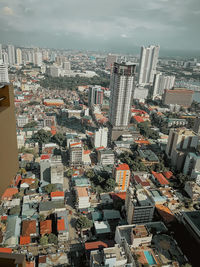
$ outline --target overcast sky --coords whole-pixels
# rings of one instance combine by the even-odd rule
[[[161,49],[168,50],[200,50],[200,0],[0,0],[0,43],[5,44],[9,42],[18,45],[34,45],[46,47],[67,48],[100,49],[126,51],[130,52],[135,47],[151,44],[161,44]]]

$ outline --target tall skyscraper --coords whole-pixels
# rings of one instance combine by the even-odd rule
[[[96,85],[94,86],[90,86],[89,89],[89,96],[88,101],[90,106],[94,105],[95,104],[99,104],[99,105],[103,104],[103,89],[102,91],[101,86]]]
[[[95,131],[94,138],[94,145],[96,148],[101,147],[107,148],[105,147],[107,147],[108,135],[108,128],[104,128],[106,127],[102,128],[99,128],[98,131]]]
[[[34,57],[34,64],[37,66],[42,66],[42,53],[40,52],[35,52]]]
[[[140,62],[139,72],[138,83],[141,85],[146,85],[151,84],[153,83],[154,75],[156,74],[156,70],[159,53],[160,46],[154,46],[152,45],[146,48],[143,46],[141,47]]]
[[[109,120],[110,124],[114,127],[118,127],[125,128],[128,126],[130,118],[130,110],[132,102],[133,91],[134,85],[135,67],[137,67],[133,64],[121,63],[114,63],[113,75],[111,77],[110,87],[111,91],[110,100],[110,107]]]
[[[9,83],[8,74],[8,70],[6,66],[5,65],[1,59],[0,62],[0,84],[4,84]]]
[[[106,67],[107,70],[112,70],[113,67],[115,62],[117,62],[117,56],[112,54],[108,54],[107,58]]]
[[[175,80],[175,76],[166,76],[161,73],[158,73],[154,75],[153,88],[152,96],[153,100],[156,96],[161,96],[163,93],[165,89],[172,89],[174,86]]]
[[[3,62],[7,68],[8,65],[8,54],[5,52],[3,52],[2,55]]]
[[[12,45],[8,45],[8,61],[10,66],[14,65],[16,63],[15,58],[15,47]]]
[[[22,52],[20,48],[17,48],[16,51],[16,61],[17,65],[21,65],[22,63]]]

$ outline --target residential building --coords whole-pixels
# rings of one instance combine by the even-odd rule
[[[65,210],[63,211],[61,211],[57,212],[57,224],[58,240],[60,242],[66,242],[69,238],[69,224],[67,216],[67,211]]]
[[[140,62],[139,69],[139,74],[138,81],[139,85],[144,85],[151,84],[153,83],[154,75],[156,74],[156,70],[158,58],[159,54],[160,46],[154,46],[152,45],[148,47],[141,46]]]
[[[186,107],[190,107],[192,103],[193,99],[193,95],[194,91],[186,89],[187,88],[174,88],[173,90],[169,90],[165,89],[164,91],[163,98],[163,102],[165,105],[169,105],[171,104],[176,105],[180,105]]]
[[[18,242],[20,234],[21,224],[21,220],[18,216],[14,215],[9,215],[11,216],[7,216],[6,227],[5,239],[4,243],[6,244],[10,247],[15,247],[20,242]]]
[[[45,221],[40,221],[40,234],[43,235],[52,233],[52,221],[50,220],[43,220]]]
[[[10,85],[6,85],[0,88],[0,123],[1,127],[0,136],[0,144],[2,153],[0,153],[1,171],[1,175],[2,179],[1,180],[0,195],[4,194],[3,193],[17,173],[18,169],[18,152],[17,147],[16,128],[15,111],[14,106],[14,102],[13,87]]]
[[[20,127],[24,127],[24,124],[25,126],[28,122],[28,117],[24,115],[19,115],[17,118],[17,126]]]
[[[22,52],[20,48],[17,48],[16,51],[16,64],[18,65],[22,65]]]
[[[112,71],[112,69],[114,65],[115,62],[117,62],[117,56],[112,54],[108,54],[107,59],[106,65],[106,69]]]
[[[125,267],[127,262],[127,258],[125,254],[124,249],[117,244],[113,247],[107,248],[102,249],[104,250],[99,250],[91,251],[90,258],[90,267],[100,267],[98,266],[107,267]]]
[[[0,62],[0,85],[3,84],[8,84],[9,82],[8,73],[8,69],[5,65],[1,59]]]
[[[15,47],[12,45],[8,45],[7,50],[8,48],[8,61],[10,66],[15,65],[16,61],[15,60]]]
[[[152,221],[154,212],[155,206],[148,195],[144,189],[141,189],[137,190],[129,185],[129,187],[127,191],[125,203],[125,208],[127,216],[127,220],[128,224],[134,224],[150,222]]]
[[[71,65],[69,61],[64,61],[63,64],[63,69],[68,72],[71,71]]]
[[[34,61],[35,65],[40,67],[41,65],[42,67],[42,53],[40,52],[35,52],[34,55]]]
[[[98,153],[98,162],[102,165],[114,165],[115,159],[115,158],[114,154],[112,150],[99,150]]]
[[[127,128],[130,121],[132,100],[133,96],[134,82],[135,71],[136,65],[132,64],[124,63],[114,63],[113,73],[111,77],[110,87],[111,93],[110,98],[109,121],[111,125],[112,129],[111,140],[117,140],[120,135],[122,135]]]
[[[151,244],[152,236],[152,235],[149,231],[147,226],[145,225],[127,225],[125,226],[117,226],[115,234],[115,241],[116,243],[121,245],[124,241],[125,237],[127,239],[129,239],[125,241],[129,241],[131,247],[136,248],[141,246],[146,245],[146,246]]]
[[[51,192],[51,200],[54,201],[64,201],[64,191],[54,191],[56,192]]]
[[[70,163],[73,164],[82,164],[83,160],[83,150],[82,143],[80,142],[76,142],[78,143],[70,143],[70,147],[69,151],[70,157]]]
[[[90,207],[89,195],[88,188],[86,187],[75,187],[76,194],[77,198],[77,208],[80,210],[82,210],[86,209]]]
[[[103,103],[103,99],[104,93],[102,89],[101,90],[101,86],[96,85],[94,86],[90,86],[89,89],[89,93],[88,102],[91,107],[95,104],[102,105]]]
[[[128,165],[124,163],[125,164],[119,164],[118,166],[114,167],[113,174],[115,181],[117,185],[116,190],[120,192],[126,192],[128,187],[129,187],[130,179],[131,174],[130,169]]]
[[[200,117],[196,117],[195,122],[194,120],[194,125],[193,130],[195,133],[200,134]]]
[[[161,96],[163,93],[165,88],[166,89],[172,89],[174,86],[175,80],[175,76],[166,76],[161,73],[158,73],[154,75],[153,87],[152,96],[153,99],[158,96]]]
[[[199,202],[200,198],[200,186],[195,183],[196,182],[191,181],[187,181],[185,184],[184,190],[192,200],[192,201]]]
[[[2,50],[2,44],[0,44],[0,60],[3,59]]]
[[[166,153],[169,158],[171,158],[174,151],[174,150],[178,149],[183,150],[188,150],[191,148],[197,149],[198,141],[199,137],[192,131],[185,128],[179,128],[177,129],[171,129],[169,135],[168,141],[166,149]]]
[[[106,148],[108,143],[108,128],[104,127],[102,127],[95,131],[94,136],[94,146],[95,148],[102,147]]]
[[[64,176],[64,170],[63,165],[60,161],[60,160],[53,159],[51,162],[51,171],[50,169],[51,175],[50,173],[51,177],[51,183],[53,184],[58,183],[63,184]]]
[[[199,244],[200,242],[200,211],[190,211],[188,212],[182,212],[182,219],[181,217],[182,222],[188,230],[193,236],[197,241]]]
[[[192,173],[196,172],[200,172],[200,157],[199,153],[188,153],[186,157],[183,169],[183,174],[186,175],[190,175],[191,177]]]

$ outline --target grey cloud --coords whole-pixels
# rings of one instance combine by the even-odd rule
[[[119,49],[122,44],[125,49],[131,49],[131,44],[138,46],[150,43],[158,43],[165,48],[171,48],[198,49],[198,45],[200,38],[198,33],[200,0],[100,0],[20,0],[0,0],[0,34],[1,38],[0,42],[6,43],[7,41],[17,43],[29,41],[36,45],[41,45],[63,47],[74,47],[78,45],[80,47],[89,47],[95,49],[104,48],[109,49],[114,47]],[[190,35],[190,39],[186,38]]]

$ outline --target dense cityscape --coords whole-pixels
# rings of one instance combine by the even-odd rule
[[[0,157],[1,167],[0,246],[0,266],[25,266],[29,267],[68,266],[144,267],[148,266],[199,267],[198,253],[200,248],[200,123],[200,58],[168,57],[159,57],[162,48],[158,45],[142,46],[138,54],[110,54],[92,51],[55,49],[35,47],[18,47],[11,44],[0,45],[0,117],[1,131],[0,136],[1,152]]]

